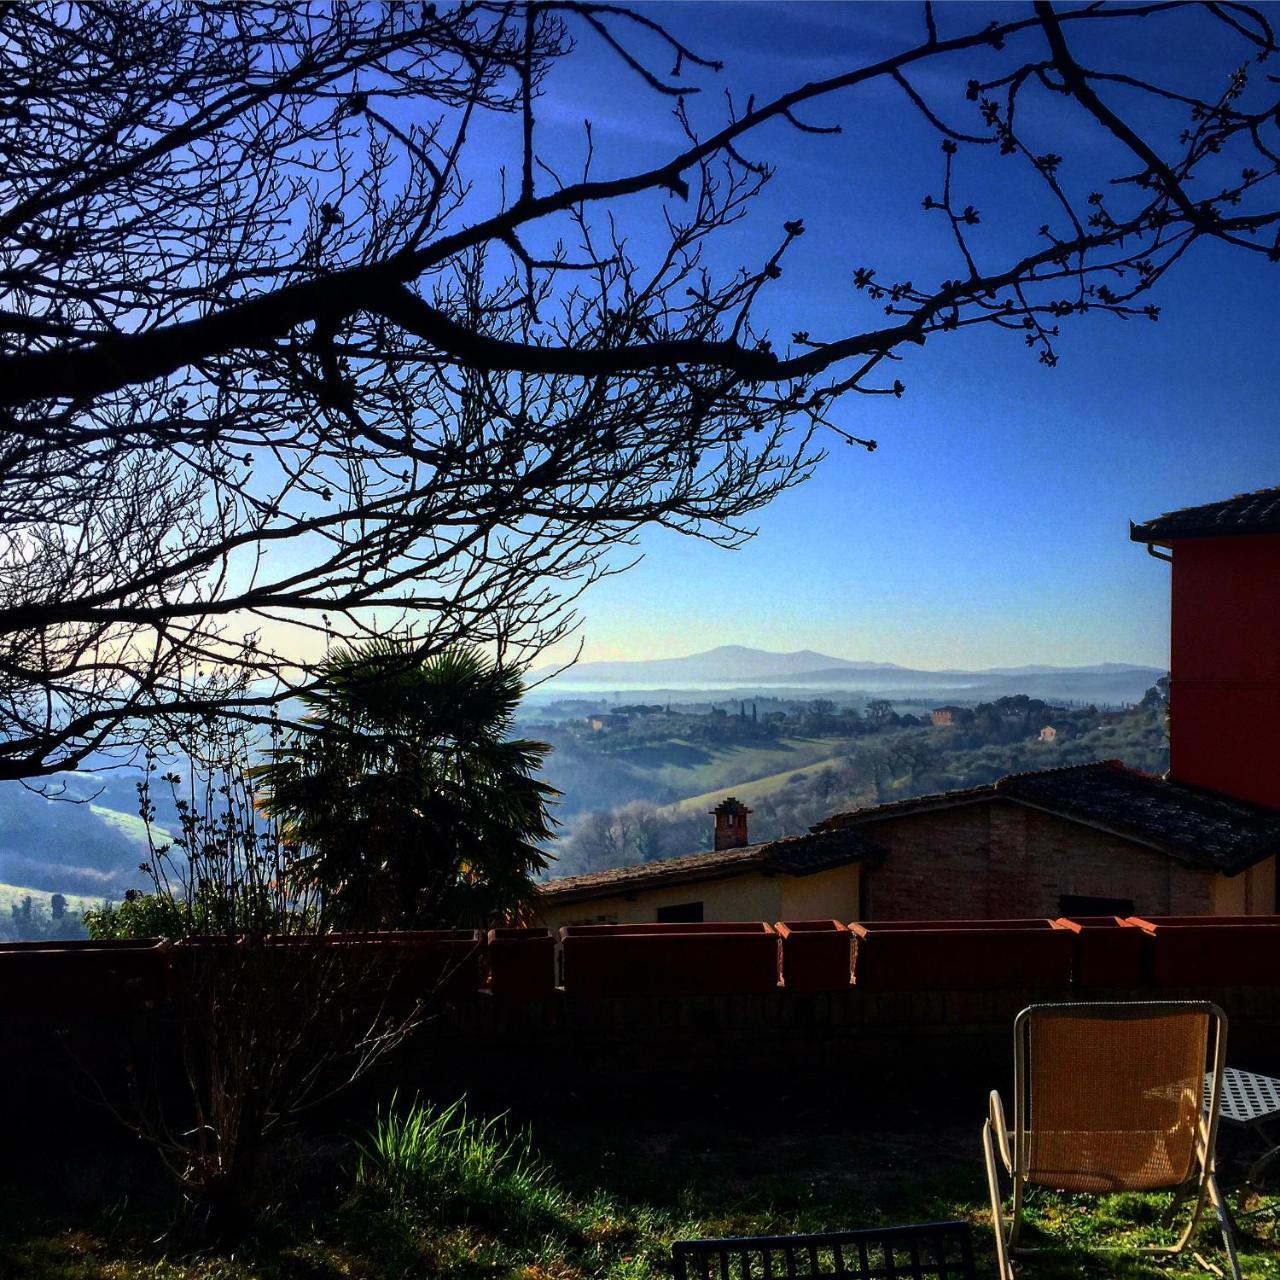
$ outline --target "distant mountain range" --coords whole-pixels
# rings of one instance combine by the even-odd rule
[[[563,682],[601,684],[612,682],[650,686],[659,681],[714,681],[830,678],[838,672],[843,679],[853,672],[890,672],[902,676],[944,677],[1076,673],[1099,674],[1133,672],[1164,674],[1159,668],[1125,663],[1107,663],[1075,667],[1031,664],[970,670],[949,668],[932,671],[908,668],[896,663],[843,659],[810,650],[776,652],[739,645],[724,645],[680,658],[586,662],[577,664],[557,678]],[[555,669],[548,666],[533,674],[548,675]]]
[[[1005,693],[1025,692],[1035,696],[1111,702],[1135,701],[1164,671],[1158,668],[1126,663],[1106,663],[1077,667],[1029,665],[968,670],[953,668],[933,671],[909,668],[894,663],[841,659],[809,650],[779,653],[729,644],[680,658],[579,663],[542,686],[545,694],[585,689],[604,691],[627,688],[652,690],[727,687],[802,687],[885,692],[892,691],[968,693],[969,701]],[[550,676],[552,668],[544,668],[534,676]]]
[[[810,650],[779,653],[737,645],[725,645],[685,657],[643,660],[579,663],[559,678],[565,682],[603,684],[612,682],[651,686],[656,682],[730,681],[793,678],[821,670],[838,668],[843,671],[902,670],[896,664],[846,660],[832,657]],[[554,668],[547,668],[533,674],[548,674]]]

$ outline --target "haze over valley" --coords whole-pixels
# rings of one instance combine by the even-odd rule
[[[873,691],[881,695],[899,692],[917,695],[966,693],[973,700],[1014,693],[1117,705],[1138,700],[1163,670],[1155,667],[1113,662],[1075,667],[1033,664],[969,671],[956,668],[920,670],[885,661],[851,660],[806,650],[781,653],[738,645],[724,645],[683,657],[638,660],[581,662],[558,674],[556,667],[543,667],[531,673],[531,681],[545,680],[530,693],[529,701],[536,704],[569,691],[628,691],[755,690],[795,687],[811,690]]]
[[[793,834],[835,809],[950,785],[989,780],[1018,769],[1117,756],[1140,768],[1163,768],[1164,727],[1147,694],[1165,672],[1126,662],[1069,667],[1036,664],[976,671],[915,669],[887,661],[842,658],[810,649],[782,652],[731,644],[680,657],[583,663],[557,674],[553,667],[532,671],[516,731],[553,745],[543,775],[560,792],[553,875],[698,850],[709,840],[708,808],[733,792],[754,807],[753,838]],[[49,926],[53,894],[66,896],[65,928],[71,929],[84,906],[145,886],[138,865],[146,851],[147,831],[138,813],[139,768],[125,766],[72,773],[48,782],[42,795],[17,783],[0,784],[0,934],[10,936]],[[157,840],[178,827],[170,796],[154,785]],[[932,724],[932,708],[950,703],[977,714],[965,724],[942,730]],[[1048,722],[1060,726],[1061,740],[1048,747],[1037,736]]]

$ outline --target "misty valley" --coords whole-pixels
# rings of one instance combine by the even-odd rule
[[[922,672],[885,663],[854,663],[813,653],[785,654],[727,646],[688,658],[581,665],[531,688],[521,708],[518,733],[552,746],[541,774],[560,794],[554,810],[559,826],[549,876],[567,875],[710,849],[712,807],[730,793],[752,806],[751,839],[766,840],[803,832],[830,813],[994,780],[1009,773],[1111,758],[1157,774],[1169,764],[1161,671],[1116,663],[1090,668],[1036,667],[979,672]],[[102,767],[66,775],[39,791],[14,783],[0,784],[0,939],[84,936],[83,910],[145,885],[138,866],[147,851],[148,828],[139,815],[139,767],[102,761]],[[171,797],[155,789],[151,838],[163,844],[178,827]],[[954,715],[934,717],[939,706],[953,708]]]

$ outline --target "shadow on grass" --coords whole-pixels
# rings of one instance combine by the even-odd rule
[[[994,1275],[991,1227],[975,1125],[895,1112],[893,1126],[868,1127],[828,1108],[776,1106],[749,1114],[709,1101],[694,1115],[639,1115],[622,1105],[609,1110],[567,1106],[534,1121],[532,1141],[504,1157],[518,1128],[499,1133],[478,1119],[464,1129],[477,1142],[461,1153],[438,1143],[426,1165],[464,1171],[469,1192],[444,1194],[428,1177],[417,1197],[372,1178],[357,1180],[357,1155],[347,1143],[300,1149],[272,1173],[272,1190],[256,1238],[236,1253],[189,1249],[164,1213],[144,1195],[96,1212],[55,1200],[8,1202],[0,1234],[1,1280],[476,1280],[663,1280],[670,1275],[670,1246],[679,1238],[806,1232],[947,1219],[972,1222],[980,1276]],[[1168,1197],[1125,1194],[1096,1199],[1033,1192],[1026,1243],[1047,1250],[1019,1266],[1024,1280],[1064,1280],[1068,1277],[1186,1280],[1207,1275],[1190,1253],[1171,1261],[1139,1253],[1140,1245],[1171,1241],[1159,1220]],[[1240,1243],[1246,1277],[1280,1276],[1280,1256],[1272,1238],[1280,1197],[1251,1201],[1260,1212],[1241,1222]],[[514,1181],[465,1175],[466,1165],[512,1170],[522,1158],[538,1175]],[[1193,1248],[1211,1263],[1224,1263],[1211,1215]],[[111,1179],[103,1177],[98,1190],[110,1199]]]

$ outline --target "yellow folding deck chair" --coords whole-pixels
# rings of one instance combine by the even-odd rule
[[[1241,1280],[1231,1223],[1214,1174],[1214,1152],[1226,1042],[1226,1020],[1222,1009],[1208,1002],[1034,1004],[1015,1018],[1014,1124],[1010,1133],[999,1093],[992,1091],[983,1140],[1001,1280],[1012,1280],[1011,1256],[1034,1252],[1017,1248],[1026,1185],[1083,1193],[1194,1189],[1196,1196],[1190,1222],[1174,1246],[1150,1246],[1151,1252],[1178,1253],[1191,1241],[1207,1200],[1216,1207],[1233,1276]],[[1004,1218],[996,1154],[1013,1180],[1012,1218]],[[1209,1110],[1203,1110],[1206,1063],[1211,1073]]]

